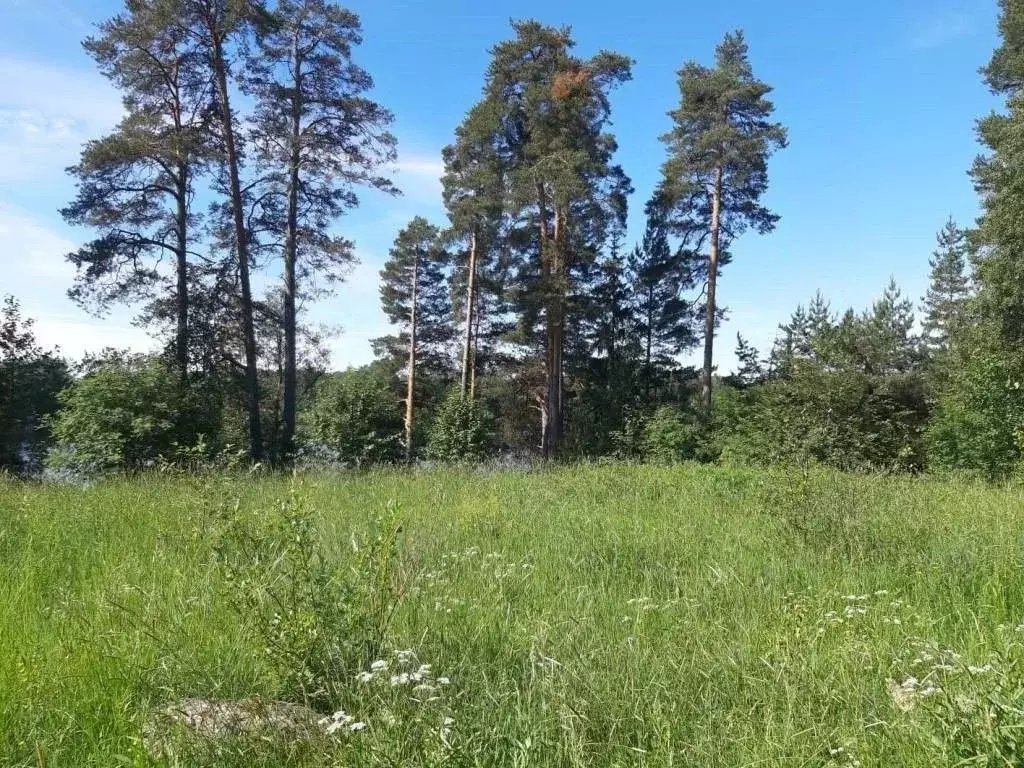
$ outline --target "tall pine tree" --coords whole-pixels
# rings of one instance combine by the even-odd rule
[[[732,242],[749,227],[762,234],[772,230],[779,219],[759,202],[768,186],[767,159],[774,151],[786,145],[787,135],[781,124],[770,121],[775,107],[766,97],[773,89],[755,78],[748,57],[748,47],[742,32],[728,34],[716,50],[716,64],[712,69],[690,61],[679,71],[680,107],[670,113],[675,126],[662,139],[669,150],[660,190],[672,212],[671,225],[677,234],[708,249],[708,260],[702,382],[702,400],[706,410],[711,411],[714,333],[718,316],[717,280],[723,257]]]
[[[86,144],[79,163],[69,170],[79,186],[76,199],[61,212],[69,223],[98,229],[98,237],[67,257],[79,270],[70,295],[85,306],[103,311],[114,301],[150,300],[151,319],[163,319],[163,304],[170,304],[174,328],[170,349],[182,378],[188,374],[190,337],[190,260],[198,249],[193,205],[197,178],[203,173],[211,153],[206,131],[213,105],[213,82],[203,63],[203,50],[178,24],[178,6],[170,0],[128,3],[125,12],[100,25],[99,34],[83,44],[102,72],[122,93],[126,114],[112,134]],[[170,255],[174,267],[169,274],[159,266]]]
[[[355,14],[327,0],[279,0],[268,23],[259,30],[255,52],[248,59],[244,85],[256,99],[253,136],[263,179],[263,195],[274,198],[281,219],[276,223],[283,235],[283,365],[282,442],[285,452],[290,452],[296,427],[297,375],[297,300],[315,280],[322,284],[339,280],[354,259],[351,242],[330,232],[331,224],[348,209],[358,205],[357,187],[364,186],[393,192],[392,182],[377,174],[381,166],[395,159],[395,139],[387,130],[393,118],[388,111],[364,95],[372,86],[371,76],[352,61],[353,48],[362,42],[360,22]]]
[[[514,235],[524,259],[520,270],[518,292],[523,329],[529,337],[538,321],[542,324],[543,382],[540,399],[542,453],[548,460],[558,453],[564,429],[565,407],[565,355],[575,271],[596,258],[611,229],[623,226],[630,183],[624,172],[611,161],[617,144],[605,130],[610,118],[609,90],[631,77],[631,60],[606,51],[586,60],[572,55],[573,42],[569,30],[546,27],[534,21],[514,22],[515,38],[494,46],[483,96],[497,113],[495,142],[507,173],[507,211],[526,227]]]

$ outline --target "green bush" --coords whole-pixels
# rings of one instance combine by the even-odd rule
[[[56,444],[47,460],[51,468],[103,471],[136,469],[176,460],[179,454],[194,458],[198,446],[208,445],[209,436],[218,430],[219,406],[216,399],[202,394],[202,385],[190,386],[182,382],[177,373],[157,357],[113,354],[94,364],[92,370],[69,386],[59,396],[61,407],[50,423]]]
[[[700,432],[694,424],[688,422],[680,410],[672,406],[665,405],[658,408],[646,421],[643,428],[642,449],[644,459],[656,463],[673,463],[694,458],[699,444]]]
[[[429,433],[428,454],[434,460],[450,463],[481,461],[494,453],[494,444],[493,418],[478,401],[463,398],[459,392],[453,392],[443,403],[437,413]]]
[[[319,448],[326,450],[329,459],[351,466],[361,466],[393,462],[401,458],[401,437],[403,422],[398,400],[391,389],[391,383],[383,372],[373,367],[364,367],[326,376],[319,382],[312,402],[302,415],[303,431],[308,451],[315,452]]]
[[[720,388],[715,406],[714,441],[722,461],[761,466],[780,464],[803,466],[819,464],[852,471],[878,470],[915,471],[924,467],[925,457],[923,434],[929,413],[923,379],[918,374],[869,375],[855,370],[829,371],[814,363],[800,361],[786,379],[773,381],[741,391]]]
[[[327,711],[336,706],[353,677],[381,655],[385,635],[398,599],[393,579],[400,527],[396,520],[397,509],[390,509],[387,518],[378,520],[376,533],[363,540],[353,536],[348,560],[336,563],[327,553],[316,528],[312,511],[300,493],[293,489],[290,496],[266,510],[247,511],[231,504],[217,539],[216,554],[224,575],[227,600],[244,626],[255,638],[254,650],[275,674],[279,697]]]
[[[951,380],[939,400],[936,415],[926,434],[931,464],[935,469],[956,472],[977,473],[989,479],[1000,479],[1009,476],[1020,463],[1024,441],[1024,373],[1013,363],[1014,357],[994,349],[981,338],[969,345],[951,368]]]
[[[6,297],[0,311],[0,471],[32,472],[37,470],[47,448],[50,437],[47,427],[47,417],[59,408],[58,393],[70,382],[66,363],[53,353],[42,350],[36,342],[32,321],[21,316],[20,307],[13,297]]]

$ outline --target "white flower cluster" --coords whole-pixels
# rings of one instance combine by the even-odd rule
[[[355,720],[353,716],[347,714],[343,711],[336,711],[332,715],[319,719],[318,724],[327,735],[333,735],[339,732],[346,733],[344,732],[353,733],[364,730],[369,726],[364,722]]]
[[[429,696],[428,700],[433,700],[440,687],[451,685],[450,677],[444,676],[434,676],[431,664],[420,663],[413,649],[395,650],[394,670],[388,660],[380,659],[373,662],[369,670],[358,673],[355,679],[360,683],[365,684],[386,680],[392,688],[410,686],[415,693]]]
[[[830,759],[827,765],[834,766],[847,766],[850,768],[860,768],[861,764],[860,760],[856,758],[849,745],[844,746],[840,746],[829,749],[829,755]]]

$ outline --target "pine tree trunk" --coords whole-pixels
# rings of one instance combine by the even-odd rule
[[[175,147],[176,161],[176,170],[174,195],[176,204],[175,223],[176,293],[175,297],[176,313],[175,361],[181,381],[187,381],[189,360],[189,307],[188,260],[188,224],[189,164],[183,153],[183,147],[179,144]],[[184,135],[183,116],[180,89],[180,59],[176,59],[170,69],[169,77],[172,94],[172,116],[176,136],[180,139]]]
[[[297,284],[296,271],[298,251],[298,191],[300,180],[300,138],[302,105],[301,101],[302,85],[301,61],[296,38],[293,44],[293,79],[295,91],[292,98],[290,148],[287,200],[286,233],[284,255],[284,293],[283,302],[284,360],[282,450],[285,457],[292,457],[296,425],[297,397],[297,332],[296,299]]]
[[[189,353],[189,301],[187,232],[188,168],[183,164],[178,166],[178,175],[175,181],[175,189],[177,208],[175,216],[176,244],[175,248],[176,266],[176,318],[175,361],[181,381],[186,381],[188,377]]]
[[[712,193],[712,214],[709,265],[707,305],[705,324],[705,338],[701,393],[701,400],[707,415],[710,416],[713,400],[712,388],[713,352],[716,312],[716,288],[720,254],[722,181],[723,170],[720,164],[716,169],[714,185]]]
[[[550,259],[547,315],[546,364],[545,368],[546,388],[545,398],[547,416],[543,447],[544,459],[549,460],[556,458],[562,441],[564,416],[563,409],[564,326],[565,318],[564,306],[566,250],[564,212],[556,205],[554,211],[554,229],[549,245]]]
[[[470,374],[469,395],[470,401],[475,401],[476,397],[478,361],[478,350],[480,334],[481,315],[482,311],[480,305],[480,293],[478,289],[475,296],[474,325],[472,339],[472,349],[470,363]]]
[[[645,393],[648,403],[651,397],[652,369],[651,370],[652,357],[654,310],[653,306],[654,296],[654,288],[649,286],[647,290],[646,311],[645,366],[644,364],[645,376]]]
[[[475,229],[470,236],[470,245],[468,265],[466,300],[466,321],[460,392],[464,401],[470,393],[471,368],[473,368],[473,333],[476,304],[476,280],[478,239]]]
[[[248,425],[250,458],[254,461],[260,461],[263,456],[263,447],[261,423],[257,352],[250,278],[250,266],[248,233],[245,225],[238,158],[227,78],[227,65],[224,58],[223,40],[214,20],[210,18],[209,29],[212,45],[212,58],[220,108],[229,178],[231,204],[241,291],[241,307],[243,342],[245,358],[244,370],[245,398]]]
[[[411,465],[413,456],[413,429],[415,380],[417,359],[418,283],[419,256],[417,252],[413,266],[410,323],[410,334],[405,424],[405,460],[407,465]]]

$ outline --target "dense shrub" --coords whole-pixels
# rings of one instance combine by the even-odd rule
[[[0,310],[0,471],[29,472],[37,469],[45,453],[49,439],[47,417],[59,408],[58,393],[68,384],[69,378],[66,364],[54,354],[41,349],[36,342],[31,321],[22,317],[18,303],[8,296]]]
[[[333,460],[352,466],[362,466],[397,461],[401,455],[401,436],[403,425],[399,402],[391,389],[391,383],[379,369],[368,367],[325,376],[318,384],[312,402],[302,415],[304,437],[307,444],[307,452],[325,449]]]
[[[673,463],[694,458],[698,446],[700,433],[696,425],[689,422],[678,408],[666,405],[658,408],[644,423],[642,441],[642,456],[645,460],[657,463]]]
[[[800,465],[822,464],[848,470],[886,470],[912,471],[921,469],[925,462],[923,432],[929,415],[924,381],[916,374],[893,374],[875,377],[858,371],[827,371],[812,363],[798,364],[789,378],[770,382],[742,391],[721,389],[715,407],[715,443],[722,460],[764,466],[780,463]]]
[[[212,447],[210,441],[218,430],[219,406],[199,382],[190,385],[182,382],[178,374],[157,357],[113,354],[91,365],[91,370],[60,393],[61,408],[51,422],[56,446],[47,460],[54,469],[81,469],[103,471],[140,468],[183,457],[192,460]]]
[[[450,394],[439,409],[435,417],[429,434],[428,455],[435,460],[451,463],[481,461],[493,453],[495,445],[492,416],[479,401],[464,398],[457,391]]]
[[[958,472],[977,473],[990,479],[1003,478],[1011,474],[1020,463],[1024,444],[1024,373],[1015,362],[1015,356],[1000,353],[982,338],[963,338],[964,352],[957,355],[955,364],[950,366],[950,381],[939,399],[936,415],[927,433],[931,462],[934,469]]]

